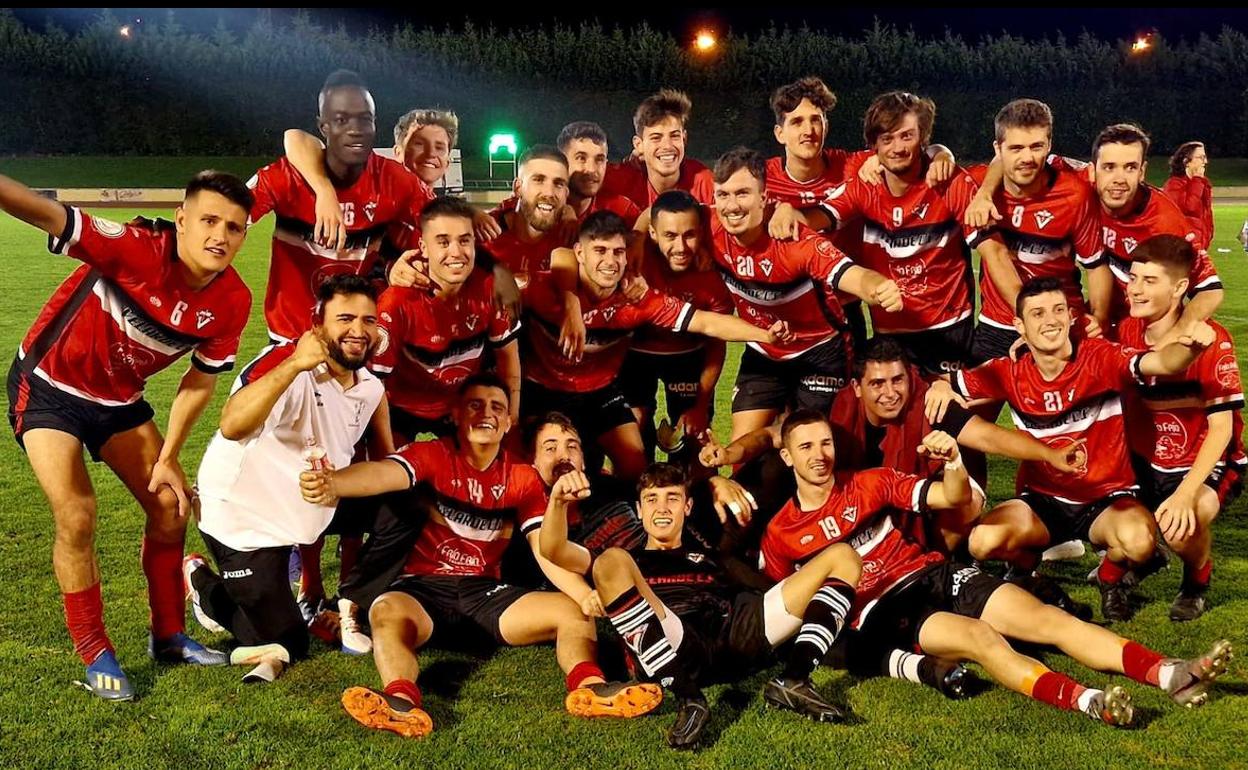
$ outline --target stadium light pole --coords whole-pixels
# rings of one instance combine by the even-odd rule
[[[488,149],[489,169],[491,179],[494,179],[494,170],[496,164],[510,165],[511,171],[510,179],[514,179],[516,171],[516,161],[518,153],[518,143],[514,133],[507,132],[493,133],[489,139]]]

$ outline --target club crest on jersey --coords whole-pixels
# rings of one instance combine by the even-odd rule
[[[370,222],[373,221],[376,209],[378,205],[376,201],[372,201],[364,206],[364,212]]]
[[[759,267],[761,268],[765,275],[770,276],[774,266],[772,262],[768,259],[765,258],[759,262]]]
[[[1054,219],[1054,215],[1047,210],[1042,210],[1034,213],[1034,217],[1038,228],[1043,229]]]
[[[841,515],[843,520],[851,523],[856,521],[857,515],[857,506],[851,506],[843,510]]]
[[[90,218],[94,229],[100,234],[106,237],[115,239],[123,236],[125,232],[125,226],[119,223],[104,218],[91,215]]]
[[[924,202],[914,208],[914,215],[920,219],[925,218],[928,212],[930,203]]]
[[[505,484],[497,484],[491,486],[491,491],[495,500],[499,500],[502,496],[505,491]]]
[[[691,552],[686,555],[689,561],[696,564],[701,563],[705,560],[704,554],[696,552]]]
[[[211,311],[205,310],[199,310],[196,315],[196,328],[201,329],[205,326],[213,321],[215,317]]]
[[[475,328],[478,322],[478,316],[468,316],[465,322],[469,330],[475,332]]]
[[[1124,237],[1122,242],[1127,254],[1131,254],[1136,248],[1138,244],[1136,239],[1129,237]]]

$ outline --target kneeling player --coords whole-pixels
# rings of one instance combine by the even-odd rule
[[[511,536],[518,528],[537,555],[537,537],[547,501],[537,471],[502,450],[502,440],[511,426],[507,386],[491,374],[477,374],[464,381],[454,413],[457,437],[410,444],[385,460],[356,464],[342,470],[301,474],[302,493],[308,502],[331,506],[340,497],[363,497],[407,489],[421,482],[432,485],[437,503],[421,530],[398,579],[370,607],[374,659],[384,684],[384,692],[356,686],[343,692],[342,703],[352,717],[367,727],[392,731],[408,737],[421,737],[432,731],[432,720],[421,708],[416,652],[438,631],[478,629],[502,645],[517,646],[554,641],[559,664],[567,674],[567,710],[577,716],[637,716],[656,708],[663,696],[655,685],[608,685],[594,660],[596,630],[581,608],[591,606],[594,594],[582,578],[536,556],[545,576],[564,593],[529,590],[499,582],[499,565]]]
[[[1221,510],[1239,491],[1246,462],[1242,441],[1243,423],[1240,413],[1244,400],[1233,341],[1225,328],[1209,320],[1215,339],[1182,374],[1165,377],[1148,377],[1127,395],[1127,435],[1143,499],[1153,511],[1165,540],[1184,562],[1182,586],[1169,611],[1171,621],[1192,620],[1204,613],[1211,570],[1211,524]],[[1179,236],[1159,235],[1141,243],[1133,253],[1128,286],[1130,316],[1118,326],[1121,344],[1135,349],[1157,349],[1179,322],[1196,253],[1191,244]]]
[[[732,582],[717,561],[717,556],[695,539],[681,539],[692,505],[685,473],[677,466],[663,463],[650,466],[638,482],[639,506],[647,537],[645,545],[630,551],[612,547],[592,561],[592,577],[607,615],[648,677],[671,688],[680,699],[676,721],[666,737],[674,748],[693,748],[699,741],[710,714],[698,684],[718,678],[734,677],[769,664],[776,646],[797,635],[783,674],[764,685],[764,698],[769,705],[792,710],[817,721],[843,721],[843,711],[823,698],[808,679],[841,630],[853,601],[861,564],[851,547],[835,545],[814,556],[799,570],[764,593]],[[591,570],[591,552],[567,539],[567,506],[589,493],[588,478],[574,471],[556,481],[540,534],[541,554],[572,572],[587,573]]]
[[[1207,654],[1187,661],[1167,658],[1132,641],[1045,604],[1017,586],[924,549],[895,524],[894,510],[923,511],[946,508],[969,496],[971,490],[953,438],[935,431],[924,439],[925,452],[946,464],[942,483],[883,468],[855,473],[833,473],[835,456],[831,425],[818,413],[799,410],[786,419],[782,427],[784,461],[794,469],[798,494],[770,523],[762,545],[768,573],[776,578],[790,573],[793,566],[834,543],[849,542],[863,558],[863,574],[858,587],[858,626],[863,635],[880,647],[912,644],[929,654],[977,662],[1004,686],[1063,709],[1080,711],[1112,725],[1128,725],[1134,716],[1129,695],[1117,685],[1103,691],[1087,688],[1013,649],[1004,637],[1053,646],[1090,668],[1121,673],[1164,690],[1181,706],[1202,706],[1212,681],[1226,671],[1232,652],[1229,641],[1217,641]]]

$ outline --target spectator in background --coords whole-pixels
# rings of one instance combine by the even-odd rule
[[[1207,251],[1213,237],[1212,186],[1206,176],[1207,156],[1205,147],[1202,142],[1190,141],[1179,146],[1170,158],[1170,175],[1163,187],[1164,192],[1173,199],[1195,228],[1197,235],[1196,247]]]

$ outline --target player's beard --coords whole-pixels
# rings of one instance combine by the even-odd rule
[[[557,200],[545,200],[539,199],[530,205],[522,200],[520,206],[520,213],[528,225],[540,232],[547,232],[554,227],[560,215],[561,206]],[[538,207],[538,203],[548,203],[552,205],[552,211],[548,214],[541,211]]]
[[[368,344],[364,353],[357,358],[350,357],[343,348],[340,340],[326,339],[325,343],[328,355],[336,363],[347,371],[356,371],[364,366],[374,346],[372,342]]]
[[[601,187],[602,181],[601,177],[581,172],[571,174],[569,182],[569,187],[572,193],[577,197],[583,200],[590,199],[596,196]]]

